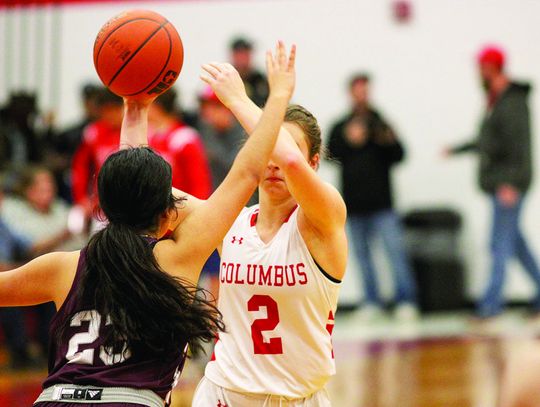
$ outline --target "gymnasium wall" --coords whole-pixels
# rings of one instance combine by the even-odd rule
[[[93,40],[100,27],[110,17],[127,8],[150,8],[163,14],[177,26],[185,45],[185,65],[178,83],[186,107],[194,106],[194,95],[201,86],[198,76],[201,63],[227,59],[227,43],[235,34],[244,34],[254,39],[257,46],[257,61],[262,68],[264,50],[280,39],[298,44],[298,82],[295,100],[315,112],[324,130],[347,108],[346,80],[355,70],[367,70],[373,74],[372,96],[375,103],[397,129],[408,150],[408,158],[394,171],[397,205],[400,211],[429,206],[450,206],[462,212],[465,222],[462,239],[467,268],[467,284],[470,297],[476,297],[485,284],[488,264],[488,228],[490,216],[488,201],[477,189],[475,176],[476,162],[473,157],[462,157],[444,161],[439,153],[444,146],[464,140],[473,135],[483,108],[483,98],[475,68],[475,53],[485,43],[498,43],[508,51],[509,72],[516,77],[528,79],[540,87],[540,58],[535,39],[540,38],[540,2],[533,0],[410,0],[413,18],[407,23],[397,23],[393,18],[391,0],[280,0],[239,1],[217,0],[213,1],[144,1],[127,3],[73,4],[57,7],[50,6],[19,9],[0,8],[0,102],[5,100],[9,88],[37,87],[42,95],[41,104],[44,109],[55,109],[60,126],[74,121],[80,113],[78,98],[79,87],[83,82],[97,79],[92,62]],[[523,225],[536,252],[540,256],[540,193],[538,176],[526,205]],[[533,292],[528,281],[514,264],[508,280],[507,295],[515,300],[527,297]],[[355,263],[352,258],[342,294],[342,302],[354,302],[359,294]],[[534,92],[531,102],[535,135],[540,135],[540,92]],[[383,289],[387,296],[392,289],[384,258],[377,258],[384,270]],[[321,175],[335,183],[337,170],[328,164],[321,168]],[[540,161],[540,143],[535,139],[535,165]]]

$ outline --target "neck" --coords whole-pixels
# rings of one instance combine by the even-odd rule
[[[494,95],[500,95],[508,86],[510,81],[509,80],[507,76],[501,73],[500,75],[495,76],[491,82],[490,87],[490,93]]]
[[[36,205],[32,203],[30,203],[30,204],[35,211],[40,213],[45,214],[49,213],[50,209],[50,206],[45,207],[43,206]]]
[[[273,199],[267,194],[266,194],[260,189],[259,198],[260,201],[259,206],[260,210],[259,211],[258,222],[265,226],[275,226],[283,224],[285,220],[290,214],[297,204],[291,195],[285,199]]]
[[[368,104],[366,103],[358,103],[353,106],[353,113],[357,115],[360,114],[360,115],[365,114],[368,110]]]
[[[175,117],[165,116],[163,116],[159,121],[158,123],[153,123],[154,130],[160,133],[165,131],[172,127],[176,122],[177,121]]]

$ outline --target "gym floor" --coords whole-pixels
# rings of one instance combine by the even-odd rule
[[[337,373],[327,385],[335,407],[496,407],[501,374],[506,355],[511,351],[534,341],[540,333],[540,325],[538,321],[527,319],[521,311],[511,311],[492,324],[480,326],[470,321],[468,314],[441,314],[428,316],[415,323],[398,322],[389,317],[383,317],[368,324],[362,322],[354,312],[338,314],[334,335],[334,341]],[[40,391],[40,385],[46,371],[22,372],[9,372],[6,366],[7,358],[3,350],[0,354],[0,407],[30,407]],[[173,396],[173,407],[190,406],[192,394],[202,374],[204,361],[189,361]]]

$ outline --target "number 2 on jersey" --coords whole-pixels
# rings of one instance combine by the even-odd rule
[[[253,295],[248,302],[248,311],[259,311],[261,307],[265,307],[267,315],[266,318],[255,319],[251,326],[251,334],[253,342],[255,354],[283,354],[282,339],[278,337],[269,338],[269,341],[265,341],[262,332],[274,330],[280,321],[279,318],[278,304],[269,295]]]

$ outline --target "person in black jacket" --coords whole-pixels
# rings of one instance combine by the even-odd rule
[[[402,243],[402,232],[399,219],[393,208],[390,169],[404,158],[404,150],[394,131],[384,119],[369,103],[369,78],[365,73],[353,76],[349,84],[349,90],[353,102],[352,111],[332,126],[328,147],[330,158],[338,161],[341,165],[341,185],[348,213],[348,220],[355,252],[361,267],[365,294],[364,315],[370,319],[379,314],[383,304],[378,291],[375,266],[372,260],[372,248],[376,237],[382,237],[383,243],[392,266],[395,282],[396,316],[411,319],[417,316],[416,295],[416,287],[412,277],[411,268]]]
[[[266,76],[261,72],[253,67],[252,61],[253,47],[253,43],[248,39],[244,37],[235,37],[230,44],[230,53],[231,63],[239,73],[245,85],[247,94],[259,107],[263,107],[269,94],[268,82]]]
[[[477,152],[479,156],[479,171],[478,176],[481,189],[490,196],[493,209],[493,224],[491,234],[491,245],[492,263],[490,279],[484,294],[477,305],[477,315],[481,318],[492,317],[502,312],[503,306],[502,292],[505,275],[506,263],[515,255],[536,286],[536,295],[533,302],[534,311],[540,311],[540,270],[520,228],[519,223],[524,201],[532,180],[531,134],[528,101],[531,85],[511,81],[504,71],[505,56],[502,50],[497,47],[490,46],[483,49],[478,56],[478,64],[487,98],[487,108],[476,139],[472,142],[457,146],[448,150],[449,155],[472,151]]]

